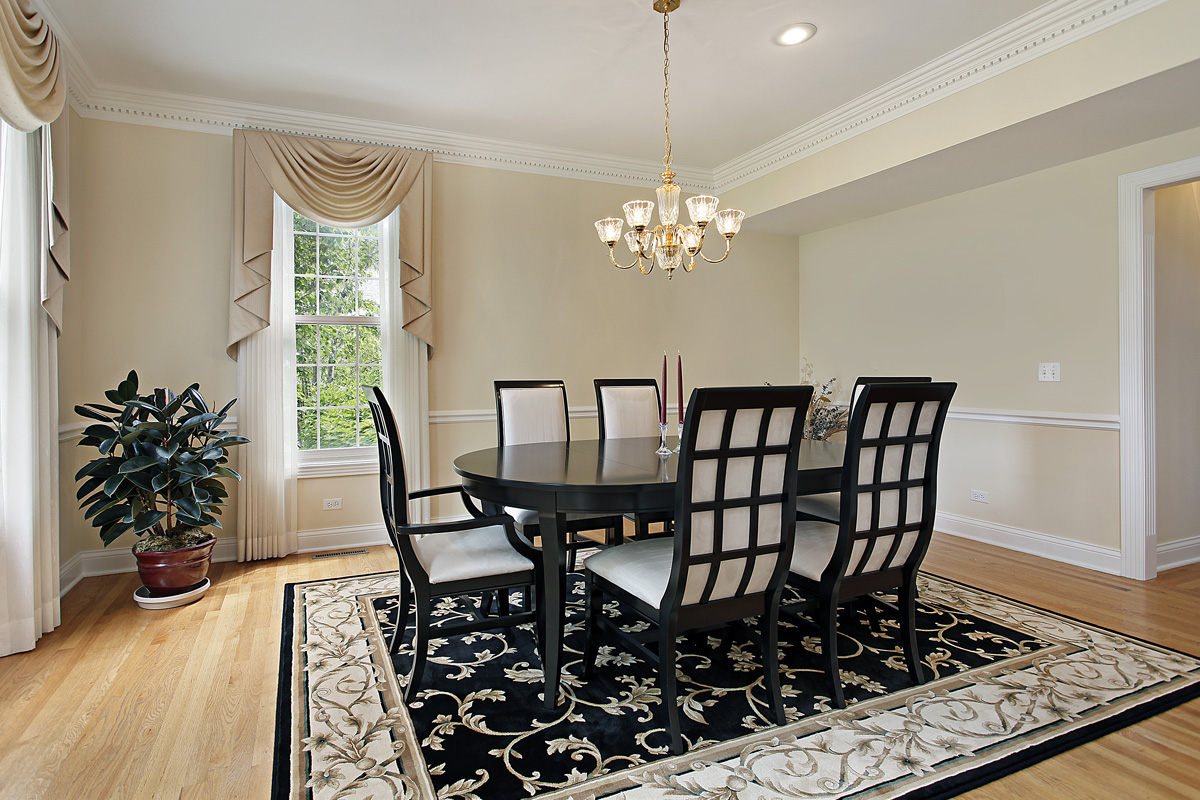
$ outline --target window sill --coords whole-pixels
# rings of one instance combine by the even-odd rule
[[[335,450],[317,451],[300,451],[298,462],[298,479],[321,478],[377,474],[379,470],[377,451],[373,446],[364,448],[347,448]]]

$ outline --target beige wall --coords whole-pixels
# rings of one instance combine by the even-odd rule
[[[1200,154],[1200,128],[807,236],[800,238],[800,338],[802,355],[814,361],[817,377],[833,374],[850,383],[859,374],[925,374],[959,383],[954,408],[1112,415],[1119,413],[1118,335],[1117,176]],[[950,421],[943,456],[939,510],[983,521],[1110,548],[1119,548],[1117,432]],[[1061,383],[1037,382],[1038,362],[1061,362]],[[991,492],[987,505],[969,501],[970,488]]]
[[[749,233],[739,235],[729,261],[674,278],[613,269],[591,223],[635,196],[652,196],[652,190],[438,163],[435,167],[434,254],[438,346],[430,365],[430,413],[493,409],[491,382],[497,378],[562,377],[567,381],[571,406],[594,407],[593,377],[654,375],[664,350],[683,352],[687,385],[796,381],[798,376],[795,238]],[[65,331],[60,342],[61,422],[72,424],[74,403],[98,400],[133,367],[145,385],[181,387],[198,380],[207,396],[223,400],[236,395],[236,366],[225,354],[231,209],[231,146],[229,137],[75,118],[73,132],[72,198],[73,278],[67,294]],[[313,478],[300,481],[299,522],[301,532],[379,524],[381,520],[376,476]],[[433,476],[440,481],[453,481],[452,459],[461,452],[495,444],[494,423],[434,423],[431,431]],[[62,560],[100,545],[74,504],[73,473],[87,457],[69,441],[63,444]],[[574,436],[595,435],[595,419],[572,420]],[[324,512],[321,500],[341,496],[343,509]],[[224,516],[230,534],[237,516],[232,508]]]
[[[1155,191],[1154,205],[1155,231],[1154,268],[1155,294],[1155,341],[1156,505],[1158,541],[1163,544],[1196,537],[1200,519],[1200,364],[1197,358],[1197,346],[1200,341],[1200,181]]]
[[[206,399],[223,404],[236,394],[236,365],[224,355],[230,241],[232,148],[227,137],[76,118],[72,120],[71,206],[72,278],[65,295],[63,332],[60,341],[60,424],[80,422],[72,407],[83,402],[104,402],[103,392],[116,386],[132,368],[137,370],[142,388],[166,386],[179,390],[198,380]],[[64,562],[80,552],[99,548],[101,542],[74,503],[74,471],[91,456],[70,439],[62,447],[61,558]],[[222,517],[229,533],[236,519],[236,507],[230,507]],[[120,542],[133,544],[128,534]]]

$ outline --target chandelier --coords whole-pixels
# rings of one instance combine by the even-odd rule
[[[649,200],[634,200],[623,204],[625,220],[613,217],[594,222],[598,237],[609,247],[611,264],[621,270],[637,266],[643,275],[651,273],[656,259],[660,268],[671,278],[675,269],[681,266],[689,273],[693,270],[697,254],[710,263],[719,263],[728,256],[733,238],[740,229],[745,212],[735,209],[716,210],[720,199],[710,195],[699,195],[686,199],[686,205],[693,225],[678,225],[680,188],[673,180],[670,128],[669,81],[669,13],[679,7],[681,0],[654,0],[653,9],[663,14],[664,44],[664,62],[665,152],[663,160],[662,185],[656,189],[660,224],[652,229],[648,228],[655,203]],[[719,231],[726,239],[725,253],[719,259],[712,259],[701,252],[707,226],[714,220]],[[619,264],[615,257],[614,247],[620,239],[624,221],[633,229],[624,234],[624,238],[635,260],[625,265]]]

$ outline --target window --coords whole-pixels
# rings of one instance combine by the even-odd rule
[[[362,386],[379,385],[382,381],[381,311],[379,253],[379,224],[354,230],[321,225],[293,211],[297,392],[296,402],[298,443],[301,452],[375,446],[375,431]]]

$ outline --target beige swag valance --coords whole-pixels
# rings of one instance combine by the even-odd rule
[[[277,193],[286,204],[306,217],[328,225],[359,227],[379,222],[399,206],[399,277],[403,293],[402,328],[433,347],[431,251],[432,183],[432,155],[402,148],[353,144],[258,131],[238,130],[234,132],[234,226],[228,352],[236,360],[238,342],[270,324],[271,251],[273,238],[273,195]]]
[[[0,0],[0,116],[9,126],[28,134],[41,128],[41,240],[41,296],[44,309],[61,333],[63,290],[70,277],[67,203],[67,116],[63,112],[66,98],[65,73],[56,37],[28,0]]]
[[[56,38],[28,0],[0,0],[0,35],[3,39],[0,55],[0,114],[10,126],[27,133],[55,120],[63,109],[66,96],[64,74]]]

